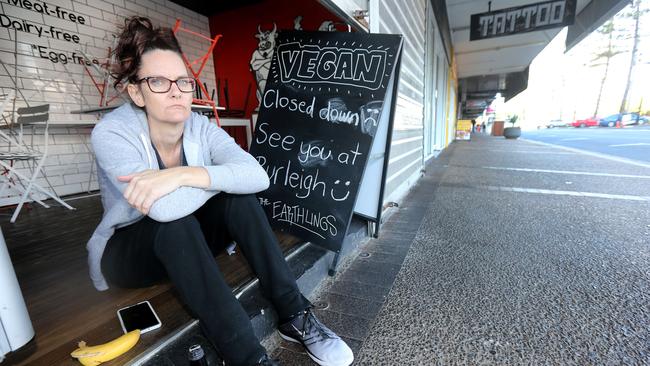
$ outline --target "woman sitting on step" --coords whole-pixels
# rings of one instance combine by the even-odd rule
[[[269,178],[255,159],[241,148],[218,126],[190,109],[197,81],[190,77],[181,56],[181,49],[172,31],[167,28],[154,28],[147,18],[133,17],[126,20],[115,51],[116,63],[113,71],[118,83],[128,83],[127,90],[132,101],[105,115],[92,132],[92,144],[96,155],[104,215],[88,244],[91,277],[98,290],[106,290],[109,283],[122,287],[145,287],[167,278],[171,280],[182,300],[198,318],[205,333],[228,365],[277,365],[276,361],[270,359],[256,337],[248,316],[228,286],[215,261],[216,253],[234,238],[259,280],[263,293],[273,304],[280,318],[279,334],[285,339],[303,344],[311,358],[321,365],[350,365],[354,355],[344,341],[317,320],[310,308],[310,304],[299,291],[265,215],[254,193],[267,189]]]

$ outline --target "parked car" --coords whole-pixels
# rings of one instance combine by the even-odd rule
[[[577,120],[571,123],[572,126],[577,128],[582,127],[589,127],[598,126],[599,124],[599,120],[595,117],[590,117],[585,119]]]
[[[600,120],[599,125],[605,127],[616,127],[617,122],[621,122],[625,125],[647,124],[649,121],[648,117],[644,116],[640,116],[636,113],[628,113],[620,114],[621,113],[611,115]]]
[[[558,119],[559,120],[553,120],[549,121],[546,125],[546,128],[564,127],[568,127],[569,124]]]

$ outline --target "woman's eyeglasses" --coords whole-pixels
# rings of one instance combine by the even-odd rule
[[[171,88],[172,83],[175,83],[180,91],[186,93],[193,92],[196,87],[196,80],[190,77],[180,78],[175,80],[171,80],[164,77],[155,76],[153,77],[148,77],[142,78],[136,81],[138,83],[144,82],[145,80],[150,90],[154,93],[167,93]]]

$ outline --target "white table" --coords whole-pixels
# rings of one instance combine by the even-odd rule
[[[226,126],[231,127],[246,127],[246,132],[247,144],[250,148],[252,138],[252,134],[251,123],[249,119],[243,118],[219,118],[222,127]],[[211,121],[215,121],[212,118]]]

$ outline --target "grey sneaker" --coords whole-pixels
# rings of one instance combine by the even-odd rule
[[[289,321],[279,326],[279,332],[281,337],[285,340],[302,344],[305,347],[310,358],[320,365],[325,366],[349,366],[354,360],[353,352],[345,342],[332,331],[322,324],[309,308],[295,316]]]

